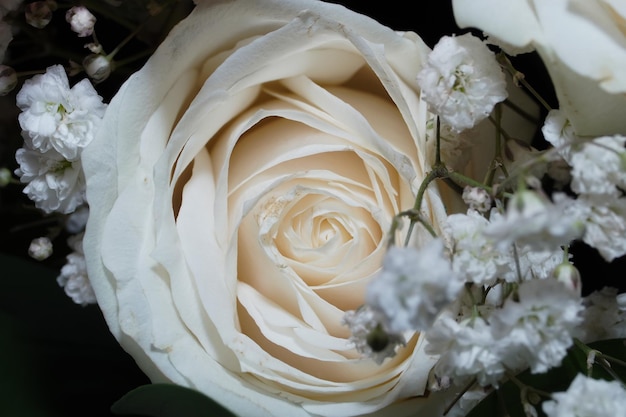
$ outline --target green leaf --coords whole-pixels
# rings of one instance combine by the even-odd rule
[[[156,417],[236,417],[230,412],[205,395],[195,390],[172,384],[149,384],[137,388],[129,392],[111,406],[112,413],[120,415],[132,415]]]
[[[527,370],[516,376],[524,384],[536,389],[552,393],[566,390],[573,379],[580,373],[586,374],[587,370],[586,359],[586,354],[574,346],[568,352],[561,365],[541,374],[533,374]],[[526,417],[521,404],[520,390],[514,382],[509,381],[503,384],[474,407],[466,417]],[[590,343],[589,347],[622,361],[626,361],[626,339],[613,339]],[[593,368],[592,377],[612,380],[609,374],[596,364]],[[611,367],[622,380],[626,382],[626,367],[615,365]],[[535,406],[540,416],[545,416],[540,403]]]

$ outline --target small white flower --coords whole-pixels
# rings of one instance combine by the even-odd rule
[[[516,282],[521,279],[523,281],[533,279],[543,279],[551,277],[555,268],[562,263],[564,257],[564,253],[562,249],[558,248],[551,250],[535,250],[531,245],[519,245],[511,253],[512,260],[517,253],[517,263],[513,259],[513,264],[502,277],[506,282]],[[519,265],[519,271],[516,269]]]
[[[90,143],[94,136],[106,108],[101,98],[87,79],[82,80],[70,89],[68,79],[64,68],[58,64],[47,69],[46,73],[38,75],[26,81],[16,97],[16,103],[22,111],[18,117],[26,139],[32,148],[44,153],[53,148],[70,161],[78,159],[81,150]]]
[[[454,214],[447,217],[443,229],[447,237],[452,243],[452,264],[455,271],[463,276],[465,281],[488,285],[493,283],[506,271],[510,268],[513,260],[507,251],[496,250],[494,243],[483,234],[484,229],[488,226],[489,221],[477,212],[471,209],[465,214]]]
[[[79,37],[85,37],[90,36],[93,32],[96,21],[96,17],[84,6],[75,6],[66,11],[66,21],[71,25],[71,30],[77,33]]]
[[[82,232],[85,228],[89,215],[89,209],[87,205],[79,206],[75,211],[68,215],[65,221],[65,228],[69,233],[76,234]]]
[[[457,385],[474,377],[481,386],[498,385],[506,373],[506,369],[503,364],[500,352],[497,348],[499,341],[492,336],[489,325],[482,317],[469,318],[458,322],[448,315],[441,315],[426,334],[428,343],[425,349],[426,353],[441,355],[433,370],[435,375],[441,378],[446,376],[454,380]]]
[[[571,173],[572,177],[571,186],[572,190],[580,194],[584,194],[601,199],[605,196],[620,196],[626,187],[626,172],[624,161],[626,161],[626,151],[624,147],[626,136],[617,135],[596,138],[581,145],[577,151],[572,153],[570,163],[572,167]]]
[[[505,77],[493,54],[481,40],[468,33],[460,36],[442,37],[429,55],[427,62],[417,76],[417,80],[425,100],[431,107],[433,112],[441,117],[442,121],[449,125],[457,131],[461,131],[472,127],[489,115],[497,103],[502,101],[507,97]]]
[[[573,335],[582,320],[581,313],[583,308],[580,297],[565,289],[562,283],[552,279],[522,281],[518,288],[519,301],[509,298],[501,309],[494,310],[490,318],[492,333],[501,343],[503,361],[509,369],[522,369],[529,365],[532,373],[540,373],[560,364],[572,342]]]
[[[589,378],[582,374],[578,374],[565,392],[557,392],[552,394],[553,400],[545,401],[542,405],[543,411],[550,417],[603,417],[607,416],[616,417],[626,417],[626,391],[618,381],[609,381]]]
[[[463,191],[462,198],[467,205],[468,205],[470,209],[483,213],[490,211],[492,205],[492,201],[491,197],[487,191],[481,188],[475,187],[466,186]]]
[[[44,260],[48,258],[52,255],[53,251],[53,247],[52,243],[48,237],[40,237],[32,240],[29,246],[28,252],[29,256],[36,260],[40,261]]]
[[[52,149],[42,153],[31,149],[25,143],[25,147],[17,150],[16,157],[19,167],[15,172],[22,183],[28,183],[23,191],[34,203],[36,207],[47,213],[56,212],[67,214],[72,212],[80,205],[85,202],[85,182],[80,161],[69,161]]]
[[[74,251],[66,256],[67,262],[61,269],[61,273],[57,278],[57,283],[63,288],[65,292],[76,304],[87,305],[96,303],[95,295],[88,279],[86,265],[84,255],[82,248],[82,242],[83,234],[74,235],[68,239],[68,244]]]
[[[582,337],[586,343],[602,340],[626,337],[626,307],[623,293],[619,295],[617,289],[609,286],[588,295],[583,301],[585,308],[583,315],[583,323],[581,326],[584,334]]]
[[[552,202],[546,197],[534,191],[528,190],[522,190],[515,193],[508,202],[505,214],[493,221],[484,231],[485,235],[495,240],[500,248],[505,249],[514,243],[529,245],[537,250],[548,250],[563,245],[567,245],[573,240],[581,237],[584,231],[584,224],[583,219],[576,217],[577,213],[568,209],[574,201],[562,193],[554,193]]]
[[[554,147],[556,152],[566,161],[569,163],[571,159],[572,148],[577,149],[583,142],[576,134],[573,127],[562,111],[555,109],[549,111],[542,128],[542,132],[545,139]]]
[[[626,216],[626,198],[606,197],[604,202],[599,205],[595,198],[590,199],[583,195],[576,200],[577,204],[581,211],[584,210],[587,216],[585,232],[581,240],[597,250],[604,259],[609,262],[626,254]]]
[[[445,257],[443,241],[436,238],[418,250],[411,247],[391,247],[385,257],[382,270],[368,285],[366,295],[366,303],[375,309],[382,312],[386,319],[386,327],[393,332],[401,332],[409,330],[424,330],[429,328],[440,311],[455,298],[463,286],[463,282],[457,274],[452,270],[450,261]]]
[[[350,340],[354,345],[358,352],[372,359],[378,364],[382,364],[386,358],[395,356],[397,348],[406,344],[403,335],[389,332],[383,327],[384,316],[379,312],[365,305],[358,309],[347,311],[342,320],[342,324],[348,326],[351,333]]]

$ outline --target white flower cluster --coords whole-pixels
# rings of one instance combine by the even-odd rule
[[[626,136],[621,135],[605,136],[590,139],[578,137],[570,123],[559,110],[553,110],[548,115],[542,129],[545,139],[554,146],[555,153],[570,167],[571,181],[570,186],[577,199],[569,199],[566,212],[575,213],[583,221],[585,228],[582,240],[589,245],[597,249],[608,262],[626,254],[626,197],[623,192],[626,188]]]
[[[47,213],[53,212],[70,213],[85,202],[85,187],[80,158],[81,150],[91,142],[107,107],[86,78],[71,88],[64,68],[59,65],[48,68],[45,74],[37,75],[26,81],[16,98],[17,104],[20,109],[19,120],[25,145],[16,152],[16,157],[19,167],[15,172],[20,178],[20,182],[29,184],[23,190],[37,207]]]
[[[430,328],[437,315],[452,301],[456,298],[463,286],[463,282],[452,269],[451,265],[444,252],[443,240],[437,239],[432,241],[420,250],[410,247],[400,247],[392,246],[387,253],[380,273],[368,286],[366,296],[366,304],[376,310],[382,312],[385,319],[385,328],[393,332],[397,333],[409,330],[424,330]]]
[[[86,265],[82,245],[83,233],[71,236],[68,240],[68,245],[74,250],[67,257],[67,263],[61,268],[61,272],[57,279],[57,283],[64,288],[65,293],[77,304],[86,305],[96,303],[96,298],[88,278]]]
[[[424,99],[441,119],[445,123],[458,132],[472,127],[485,118],[492,112],[494,105],[503,100],[507,97],[505,76],[495,59],[494,55],[480,39],[468,33],[460,36],[444,37],[440,40],[429,55],[428,61],[417,77]]]
[[[553,400],[544,402],[541,407],[548,417],[601,416],[626,417],[626,391],[622,385],[616,381],[609,381],[594,379],[578,374],[565,392],[552,393]]]
[[[483,178],[468,178],[461,197],[468,207],[467,212],[450,214],[444,223],[438,225],[440,236],[420,248],[392,246],[387,253],[380,272],[368,286],[365,309],[376,316],[376,328],[391,335],[408,331],[423,332],[427,341],[425,353],[440,356],[432,374],[434,390],[476,382],[480,388],[497,387],[510,375],[529,368],[532,373],[543,373],[560,364],[576,338],[589,341],[626,336],[626,297],[606,288],[583,299],[580,274],[567,249],[573,241],[582,240],[597,249],[608,262],[626,253],[626,136],[578,137],[568,120],[557,110],[552,110],[541,129],[552,148],[542,152],[513,140],[500,143],[505,150],[492,161],[493,170],[484,184],[477,185]],[[437,158],[431,157],[449,174],[459,172],[479,130],[477,124],[492,113],[495,105],[507,97],[504,75],[492,52],[477,38],[467,35],[443,38],[433,50],[417,79],[428,107],[443,122],[437,132]],[[565,393],[543,407],[551,417],[575,415]],[[550,193],[543,190],[540,178],[547,173],[551,164],[560,167],[558,191]],[[611,400],[607,399],[608,408],[600,415],[614,415]],[[526,412],[536,416],[535,407],[528,402]],[[570,390],[583,389],[575,381]],[[387,350],[384,357],[392,355],[396,350]],[[498,132],[506,139],[514,135]],[[367,346],[367,340],[361,336],[361,343]],[[503,128],[494,120],[497,129]]]

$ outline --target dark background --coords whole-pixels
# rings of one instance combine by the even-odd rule
[[[27,249],[31,239],[40,235],[56,224],[52,218],[45,224],[36,225],[42,216],[32,208],[32,204],[21,192],[21,185],[11,185],[0,190],[0,301],[0,417],[37,417],[110,416],[109,406],[131,389],[149,382],[126,353],[119,347],[109,332],[97,306],[82,307],[74,304],[56,283],[55,278],[65,261],[63,244],[56,246],[56,255],[43,262],[37,262],[27,257]],[[431,48],[441,36],[460,32],[453,20],[450,1],[428,1],[428,11],[409,10],[406,1],[366,2],[359,0],[337,2],[369,16],[394,29],[416,31]],[[623,259],[608,265],[592,250],[583,245],[575,245],[573,250],[577,264],[583,275],[585,292],[607,285],[622,287]],[[15,125],[18,110],[6,100],[0,103],[0,159],[14,169],[13,153],[20,145],[21,139]],[[527,74],[527,79],[556,107],[554,96],[540,61],[532,54],[516,60],[516,65]],[[99,15],[98,32],[100,40],[121,39],[114,25]],[[118,74],[101,86],[106,102],[128,72]],[[42,66],[58,62],[47,63],[41,58]]]

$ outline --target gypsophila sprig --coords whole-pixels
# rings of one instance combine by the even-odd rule
[[[460,36],[443,37],[437,44],[429,55],[427,63],[417,76],[418,81],[426,102],[431,106],[433,112],[437,114],[443,121],[457,131],[467,130],[489,116],[496,104],[504,100],[507,96],[505,77],[496,60],[495,56],[479,38],[468,33]]]
[[[463,286],[462,280],[452,269],[450,261],[446,254],[442,239],[434,239],[419,250],[411,247],[402,247],[392,246],[388,251],[383,262],[382,270],[367,287],[366,303],[374,309],[383,313],[387,328],[398,333],[409,330],[424,330],[430,328],[437,315],[451,302],[456,298]]]
[[[382,313],[365,305],[356,310],[350,310],[345,313],[342,319],[342,324],[349,327],[351,335],[349,340],[355,347],[358,352],[380,364],[387,358],[395,356],[398,348],[406,344],[403,334],[392,332],[384,326],[385,318]]]
[[[66,258],[67,262],[61,269],[60,274],[57,278],[57,283],[63,288],[65,292],[75,303],[83,306],[96,303],[96,298],[88,278],[87,271],[82,245],[83,233],[71,236],[68,240],[68,244],[73,250]]]
[[[542,405],[543,411],[550,417],[602,417],[607,416],[622,417],[626,417],[626,391],[620,383],[616,381],[609,381],[594,379],[578,374],[565,392],[559,392],[552,394],[553,400],[544,402]]]
[[[21,251],[33,261],[59,265],[56,290],[83,307],[98,301],[114,334],[152,376],[194,386],[229,395],[236,387],[236,400],[224,404],[268,415],[423,415],[463,417],[486,396],[517,392],[520,401],[502,401],[503,413],[533,417],[626,417],[625,355],[598,351],[596,341],[626,337],[626,285],[605,272],[604,265],[619,267],[626,254],[626,137],[624,60],[626,10],[618,0],[519,2],[510,7],[493,7],[493,0],[450,0],[461,32],[441,37],[431,50],[416,33],[391,30],[351,12],[313,0],[240,0],[233,2],[190,0],[41,0],[0,0],[0,99],[6,112],[0,124],[1,154],[10,146],[10,161],[0,164],[0,192],[22,191],[37,210],[0,205],[4,213],[38,217],[10,229],[28,235]],[[527,384],[572,368],[571,361],[580,361],[580,376],[566,373],[556,394]],[[581,255],[581,249],[597,252],[602,262]]]

